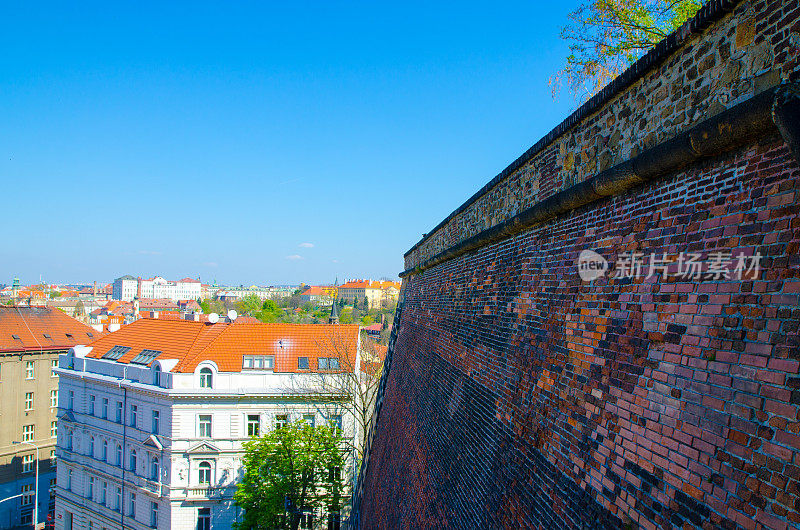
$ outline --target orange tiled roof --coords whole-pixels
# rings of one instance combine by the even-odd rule
[[[323,296],[332,295],[334,288],[330,286],[310,286],[308,289],[301,293],[300,292],[301,296]]]
[[[98,359],[116,345],[132,347],[117,361],[127,363],[144,349],[162,351],[157,359],[179,359],[178,363],[172,372],[192,373],[201,361],[210,360],[216,363],[220,371],[237,372],[241,370],[243,355],[275,355],[275,372],[297,372],[297,357],[309,357],[309,364],[312,370],[317,368],[317,357],[340,357],[340,365],[345,369],[354,365],[358,333],[358,325],[272,324],[265,324],[243,317],[232,323],[209,324],[201,322],[142,318],[90,344],[94,350],[87,356]]]
[[[97,338],[100,334],[92,328],[76,320],[57,309],[49,307],[14,307],[0,306],[0,351],[6,352],[13,351],[29,351],[66,349],[78,344],[85,344]]]

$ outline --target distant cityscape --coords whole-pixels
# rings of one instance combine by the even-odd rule
[[[146,526],[190,529],[231,528],[241,513],[231,504],[242,472],[245,440],[295,422],[338,427],[346,457],[337,473],[349,493],[356,477],[400,290],[399,281],[350,279],[325,285],[234,286],[207,284],[193,278],[173,279],[124,275],[109,283],[22,285],[18,278],[0,287],[0,407],[4,427],[0,436],[0,499],[0,529],[61,520],[57,527],[103,529]],[[350,512],[342,499],[302,510],[306,527],[339,528]]]

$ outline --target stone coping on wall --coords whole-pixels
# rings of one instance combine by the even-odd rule
[[[440,223],[405,254],[407,272],[484,231],[498,226],[536,204],[540,203],[666,142],[711,116],[715,116],[781,83],[796,79],[800,68],[796,53],[800,39],[798,29],[780,32],[776,28],[796,16],[790,1],[766,6],[762,1],[710,1],[693,17],[539,141]]]
[[[797,145],[800,123],[795,117],[800,115],[800,84],[787,84],[766,91],[720,114],[637,156],[557,193],[514,216],[450,247],[419,264],[400,273],[401,277],[420,272],[470,251],[506,238],[561,214],[603,198],[619,194],[629,189],[678,170],[700,159],[715,156],[749,143],[759,138],[780,132],[789,146]]]

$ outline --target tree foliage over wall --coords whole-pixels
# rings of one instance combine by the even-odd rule
[[[583,4],[569,15],[569,22],[561,29],[561,37],[569,43],[569,52],[564,67],[550,80],[554,95],[564,84],[578,100],[585,100],[592,96],[670,33],[678,28],[698,11],[702,4],[701,0],[593,0]]]

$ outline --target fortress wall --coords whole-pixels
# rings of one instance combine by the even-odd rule
[[[788,528],[800,526],[800,197],[800,168],[791,124],[796,116],[800,45],[800,7],[795,2],[714,2],[672,38],[675,49],[664,49],[614,94],[605,93],[580,110],[453,214],[406,254],[402,307],[369,457],[356,510],[362,528],[452,527],[457,528]],[[608,260],[609,271],[590,282],[580,279],[577,257],[588,248]],[[678,276],[679,254],[699,254],[706,270],[699,278]],[[643,274],[626,275],[625,260],[634,253],[643,254]],[[737,275],[736,256],[751,264],[760,253],[759,270]],[[651,254],[672,263],[646,278]],[[708,274],[711,263],[724,257],[729,268]]]

